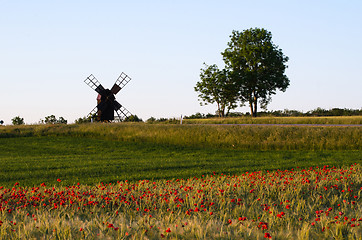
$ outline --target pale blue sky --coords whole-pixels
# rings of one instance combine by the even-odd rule
[[[194,88],[204,62],[223,66],[221,53],[226,47],[232,30],[240,31],[254,27],[265,28],[273,33],[273,41],[289,58],[287,74],[290,80],[290,86],[285,93],[277,92],[267,110],[293,109],[307,111],[320,107],[328,109],[334,107],[358,109],[362,107],[361,91],[362,87],[362,26],[362,1],[357,0],[345,1],[294,1],[290,0],[228,1],[197,0],[169,1],[61,0],[0,0],[0,118],[10,125],[13,117],[19,115],[24,118],[26,123],[35,123],[49,115],[62,116],[70,122],[87,115],[96,104],[97,94],[82,81],[92,73],[106,87],[111,87],[121,72],[126,73],[133,79],[115,98],[131,112],[146,120],[150,117],[178,117],[199,112],[212,113],[216,110],[215,106],[200,107]],[[248,112],[248,107],[239,108],[235,111]]]

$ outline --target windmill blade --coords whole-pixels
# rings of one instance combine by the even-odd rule
[[[91,117],[96,116],[97,112],[98,112],[97,107],[98,106],[94,107],[92,111],[87,115],[87,118]]]
[[[113,94],[117,94],[131,79],[130,77],[123,72],[122,72],[118,79],[116,81],[111,90],[111,91]]]
[[[113,103],[114,109],[115,111],[119,110],[122,106],[118,101],[114,100]]]
[[[114,101],[115,110],[117,115],[118,115],[120,121],[122,121],[128,118],[132,115],[128,110],[116,101]],[[117,110],[116,108],[117,106]]]
[[[94,90],[100,94],[102,95],[103,91],[105,90],[104,88],[95,77],[92,74],[83,81]]]

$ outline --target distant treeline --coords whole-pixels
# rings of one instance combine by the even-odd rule
[[[343,108],[345,109],[337,108],[333,108],[328,110],[319,108],[313,110],[305,112],[300,111],[296,110],[290,110],[286,109],[284,110],[270,111],[266,111],[258,112],[258,116],[261,117],[298,117],[309,116],[307,117],[314,116],[362,116],[362,109],[351,109]],[[195,119],[214,118],[219,116],[216,114],[207,114],[197,113],[192,115],[183,117],[186,119]],[[249,112],[245,113],[237,112],[232,112],[227,115],[229,117],[235,117],[250,116]]]

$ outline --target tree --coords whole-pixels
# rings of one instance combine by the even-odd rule
[[[45,121],[43,121],[47,124],[55,124],[57,121],[56,117],[54,116],[56,115],[52,115],[45,117]]]
[[[229,71],[225,69],[220,70],[215,64],[209,66],[204,63],[205,67],[204,69],[201,69],[200,77],[201,81],[197,82],[196,87],[194,87],[194,91],[199,92],[199,100],[201,105],[206,105],[209,103],[216,103],[218,108],[217,112],[219,117],[223,117],[228,114],[230,110],[236,107],[238,89],[233,81]]]
[[[231,72],[235,82],[238,86],[239,90],[239,100],[243,103],[248,102],[250,107],[252,117],[257,117],[258,101],[265,110],[271,99],[271,95],[275,94],[277,89],[284,92],[289,85],[289,80],[284,73],[287,66],[284,64],[288,61],[288,57],[283,55],[282,50],[272,42],[272,33],[264,29],[252,28],[241,32],[233,31],[228,46],[222,54],[227,69]]]
[[[62,117],[59,117],[59,119],[56,118],[55,115],[51,115],[46,117],[45,118],[44,122],[47,124],[67,124],[67,120]]]
[[[3,125],[4,123],[4,121],[2,120],[0,120],[0,125]]]
[[[59,117],[57,121],[57,123],[62,124],[67,124],[67,120],[62,117]]]
[[[24,122],[24,118],[19,117],[21,116],[17,116],[12,119],[12,124],[15,125],[21,125],[26,124]]]
[[[79,118],[76,120],[75,121],[76,124],[90,123],[91,121],[91,117],[82,117],[84,118]]]

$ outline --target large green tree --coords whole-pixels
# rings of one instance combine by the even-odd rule
[[[222,54],[226,67],[232,74],[234,82],[238,85],[239,93],[239,98],[242,103],[249,103],[252,116],[257,117],[258,103],[260,103],[262,108],[266,109],[266,107],[271,100],[271,96],[276,93],[276,90],[285,91],[289,84],[289,80],[285,74],[286,64],[288,57],[283,54],[281,49],[272,42],[272,33],[262,28],[252,28],[241,32],[237,31],[233,31],[228,46]]]
[[[210,65],[203,64],[206,66],[201,70],[200,77],[200,81],[196,83],[196,87],[193,89],[197,92],[199,92],[199,96],[200,104],[204,105],[216,103],[218,108],[217,112],[219,117],[223,117],[228,114],[230,110],[236,107],[238,89],[235,84],[230,75],[230,72],[226,69],[219,70],[219,68],[215,64],[208,66]]]

